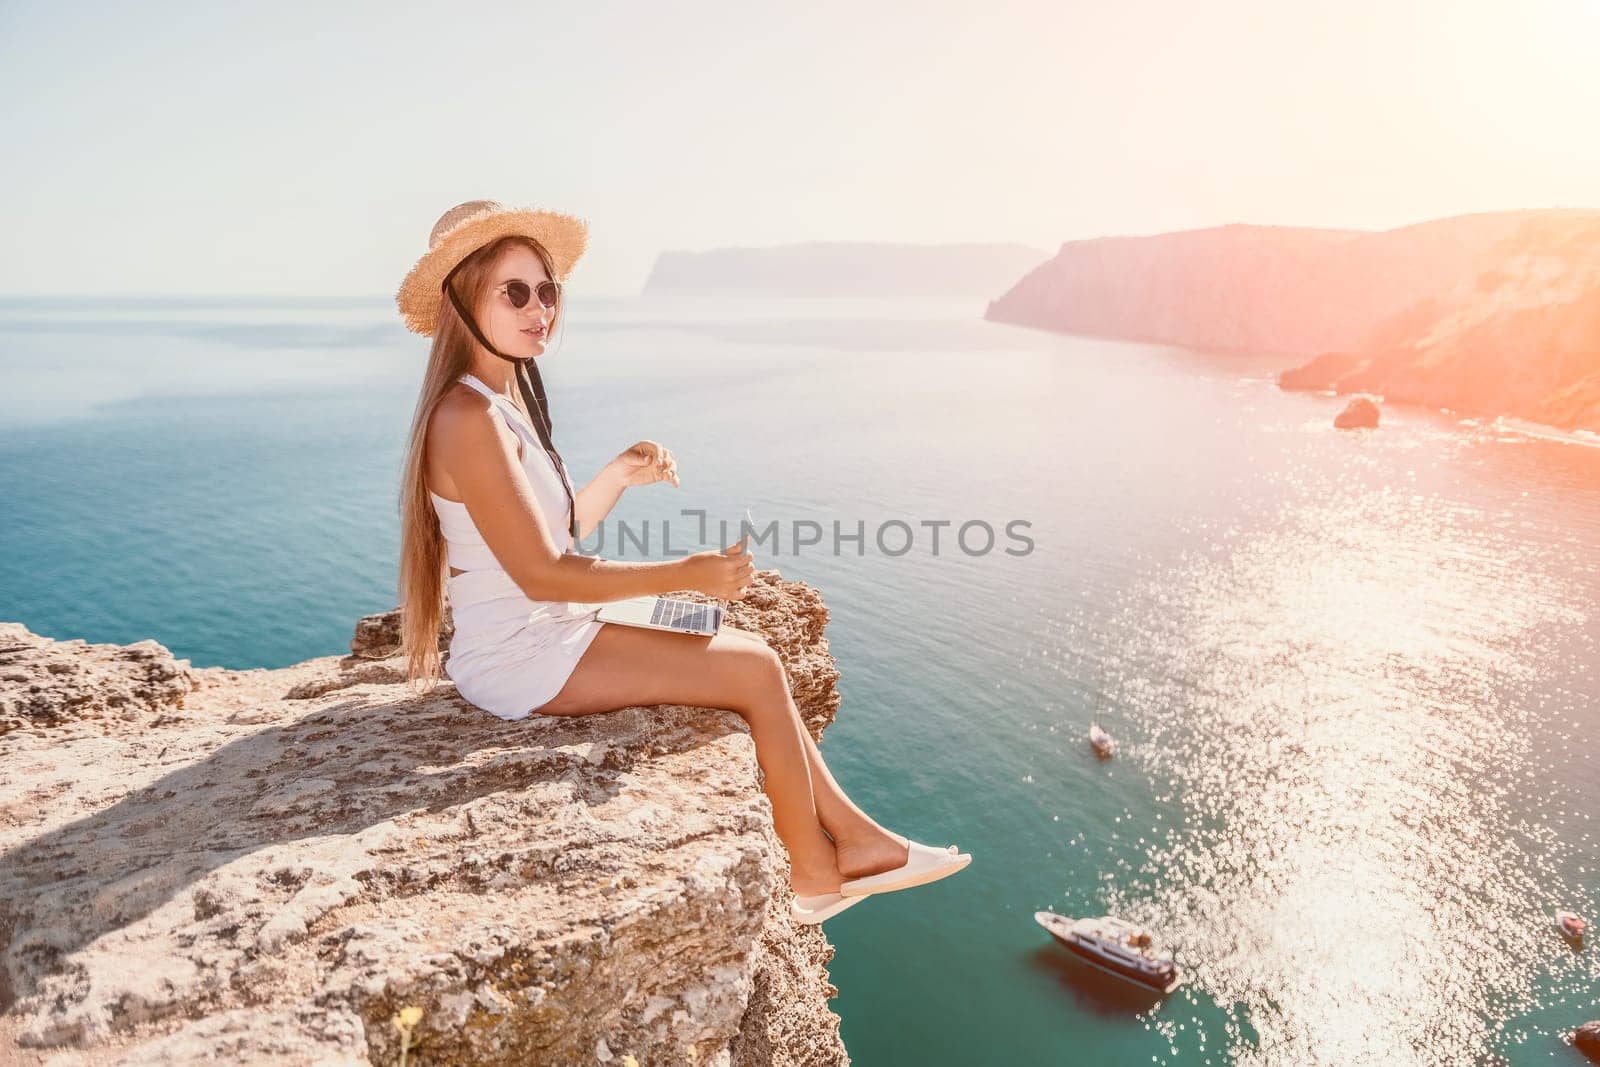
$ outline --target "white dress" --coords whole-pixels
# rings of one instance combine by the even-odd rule
[[[464,505],[429,491],[447,547],[448,564],[465,572],[447,577],[446,588],[455,628],[443,670],[468,702],[506,720],[522,719],[557,695],[603,624],[596,617],[602,605],[531,599],[518,587],[484,541]],[[565,554],[575,552],[564,485],[552,459],[519,408],[469,373],[459,380],[488,397],[522,441],[522,464],[552,536]]]

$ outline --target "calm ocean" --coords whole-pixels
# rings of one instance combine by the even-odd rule
[[[1527,437],[1445,415],[1391,408],[1372,435],[1333,431],[1339,399],[1278,393],[1270,376],[1282,363],[1061,336],[982,322],[982,302],[635,300],[575,302],[543,366],[558,445],[580,480],[640,437],[674,449],[683,483],[631,490],[611,517],[681,552],[717,546],[716,521],[778,522],[781,538],[756,547],[757,564],[816,585],[826,597],[844,704],[822,747],[844,787],[891,829],[974,853],[970,869],[941,884],[875,898],[828,922],[844,1041],[858,1065],[1577,1062],[1559,1035],[1599,1013],[1600,953],[1571,951],[1551,924],[1562,905],[1600,919],[1599,762],[1600,450]],[[0,616],[52,637],[123,643],[153,637],[198,665],[273,667],[346,651],[356,618],[394,606],[397,474],[427,342],[403,331],[389,301],[0,300]],[[1172,945],[1192,980],[1157,1003],[1069,961],[1032,919],[1042,907],[1070,915],[1113,911],[1147,923]],[[1084,742],[1091,716],[1120,738],[1119,758],[1097,763]],[[795,547],[795,524],[817,523],[821,543]],[[702,542],[692,510],[714,524]]]

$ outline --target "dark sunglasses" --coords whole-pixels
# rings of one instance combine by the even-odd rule
[[[525,307],[536,291],[540,302],[544,307],[551,308],[556,307],[561,291],[559,283],[549,280],[541,281],[535,289],[520,279],[514,279],[497,288],[497,291],[504,291],[514,307],[519,309]]]

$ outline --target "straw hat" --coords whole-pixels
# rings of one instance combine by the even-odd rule
[[[457,205],[441,216],[430,234],[428,250],[408,272],[395,297],[406,328],[428,337],[435,331],[443,298],[442,281],[457,264],[475,250],[507,235],[522,235],[534,239],[551,255],[555,281],[564,283],[587,246],[587,223],[576,216],[547,210],[513,207],[489,200],[474,200]]]

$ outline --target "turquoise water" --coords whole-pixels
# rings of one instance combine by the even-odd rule
[[[713,546],[680,509],[781,524],[756,561],[823,590],[844,703],[822,751],[856,801],[890,827],[929,843],[960,842],[975,863],[950,881],[871,899],[827,923],[844,1038],[856,1063],[1577,1063],[1559,1035],[1599,1012],[1596,953],[1569,950],[1550,923],[1558,905],[1598,917],[1596,603],[1600,601],[1600,452],[1431,413],[1390,409],[1374,435],[1333,432],[1334,398],[1280,394],[1269,381],[1278,363],[1046,334],[979,321],[981,303],[578,301],[544,364],[558,444],[580,480],[638,438],[661,440],[678,456],[682,485],[632,489],[611,517],[691,551]],[[394,605],[397,469],[426,347],[376,301],[0,301],[0,499],[5,499],[0,614],[50,636],[122,643],[153,636],[195,664],[269,668],[346,650],[355,618]],[[1067,960],[1031,918],[1042,907],[1071,915],[1115,911],[1149,923],[1173,946],[1191,981],[1157,1002]],[[1083,737],[1092,716],[1121,740],[1118,759],[1095,762]],[[955,531],[975,519],[997,532],[987,552],[963,553]],[[824,543],[795,549],[792,523],[819,523]],[[832,523],[867,537],[831,552]]]

